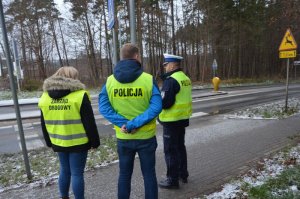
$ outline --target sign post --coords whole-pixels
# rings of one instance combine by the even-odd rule
[[[108,26],[110,30],[114,27],[115,20],[114,19],[114,0],[108,0]]]
[[[28,179],[32,179],[32,175],[31,173],[29,160],[27,151],[24,133],[21,118],[19,106],[18,99],[16,92],[16,88],[14,80],[13,69],[13,64],[10,55],[8,40],[5,22],[4,16],[3,9],[2,1],[0,1],[0,20],[3,38],[3,40],[6,56],[7,65],[9,73],[10,83],[13,99],[15,107],[15,111],[17,120],[18,128],[21,144],[22,150],[25,166],[26,173]]]
[[[130,0],[129,2],[130,8],[130,31],[131,39],[131,43],[136,44],[136,29],[135,14],[135,2],[134,0]]]
[[[112,63],[113,61],[113,66],[115,66],[117,62],[117,39],[116,32],[114,27],[115,23],[115,11],[114,0],[108,0],[108,27],[111,31],[112,29],[113,39],[113,58]]]
[[[279,58],[287,58],[287,65],[286,84],[286,93],[285,108],[285,112],[289,111],[288,110],[288,95],[289,77],[289,58],[293,58],[296,57],[297,53],[296,51],[297,47],[297,44],[289,28],[288,28],[281,42],[279,49]]]
[[[20,81],[22,78],[21,73],[21,69],[19,57],[18,53],[17,44],[15,40],[13,40],[12,46],[13,46],[14,62],[14,71],[16,72],[16,76],[17,80],[18,90],[21,91],[20,85]]]
[[[215,71],[216,71],[218,67],[216,59],[214,59],[213,62],[212,66],[213,72],[213,77],[215,77],[216,76]]]

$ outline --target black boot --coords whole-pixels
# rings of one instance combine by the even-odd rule
[[[163,180],[158,183],[160,188],[167,189],[179,189],[179,184],[178,180],[176,181],[172,181],[168,178],[164,180]]]
[[[179,178],[179,180],[183,183],[188,183],[188,179],[186,178]]]

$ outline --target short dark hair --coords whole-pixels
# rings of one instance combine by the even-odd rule
[[[131,59],[135,58],[135,55],[138,54],[139,54],[139,49],[135,44],[129,43],[127,43],[123,45],[121,49],[121,58],[122,60],[127,59]]]

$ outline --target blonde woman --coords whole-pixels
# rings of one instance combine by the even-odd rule
[[[44,81],[43,88],[44,92],[41,97],[38,105],[41,110],[41,121],[42,129],[45,141],[48,147],[52,147],[53,150],[58,153],[60,164],[59,185],[59,189],[62,199],[69,199],[69,190],[70,184],[72,181],[72,189],[76,199],[84,199],[84,170],[86,162],[88,150],[92,148],[96,148],[100,145],[100,141],[97,128],[94,117],[88,92],[85,89],[85,85],[78,80],[78,72],[73,66],[65,66],[58,69],[56,73]]]

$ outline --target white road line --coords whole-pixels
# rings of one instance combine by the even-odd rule
[[[39,135],[37,134],[33,134],[29,135],[25,135],[25,139],[39,138]],[[18,140],[20,140],[19,136],[18,135]]]
[[[101,115],[98,115],[98,114],[94,116],[96,120],[97,119],[101,119],[105,118]]]
[[[44,147],[44,146],[43,142],[39,139],[34,139],[36,140],[26,141],[26,146],[27,150],[37,149],[43,147]],[[22,149],[22,147],[20,142],[19,141],[19,147],[21,151]]]
[[[191,117],[192,118],[204,116],[208,115],[208,113],[202,112],[195,112],[197,113],[193,113]]]
[[[105,119],[101,120],[97,123],[99,123],[105,125],[105,126],[109,125],[113,124],[112,123]]]
[[[39,137],[38,133],[36,132],[29,132],[25,134],[25,136],[26,146],[28,150],[37,149],[43,147],[44,147],[44,143],[42,141]],[[20,149],[22,149],[21,146],[20,139],[18,135],[19,145]]]
[[[0,130],[5,129],[13,128],[12,124],[11,126],[6,126],[0,127]]]
[[[32,123],[26,123],[22,125],[24,131],[29,130],[33,130],[34,128],[32,125]],[[19,131],[18,130],[18,125],[14,125],[15,132]]]
[[[229,94],[225,95],[218,95],[211,97],[207,97],[203,99],[194,100],[191,102],[196,102],[207,101],[217,99],[221,99],[233,97],[238,96],[249,95],[247,94],[262,93],[268,91],[273,91],[280,90],[283,88],[278,88],[274,89],[266,90],[267,89],[256,91],[258,90],[249,91],[245,93],[240,93],[234,94],[234,92],[241,92],[239,91],[232,91],[227,93]]]

